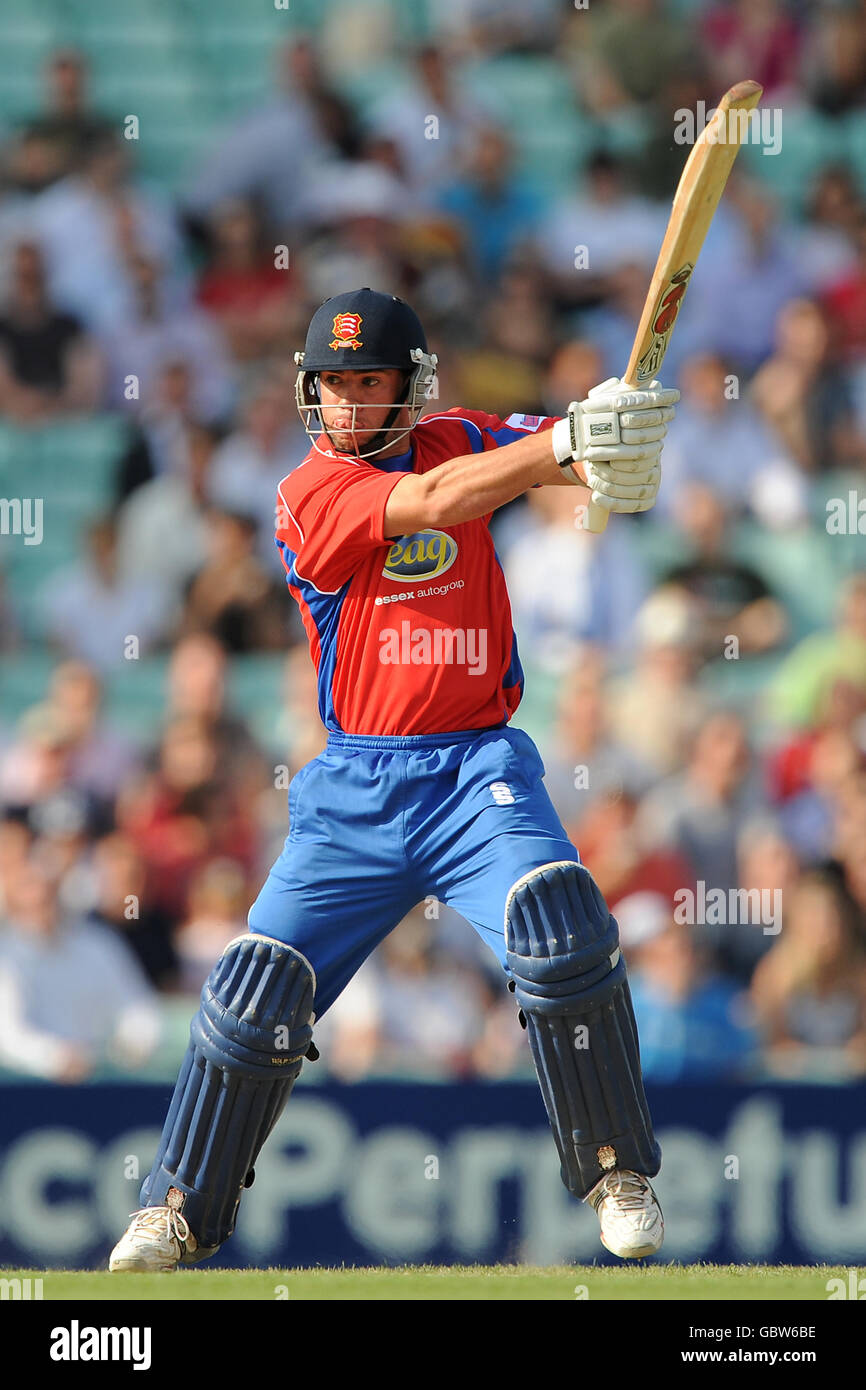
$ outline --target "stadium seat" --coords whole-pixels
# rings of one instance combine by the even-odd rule
[[[787,609],[791,623],[790,640],[796,640],[832,619],[839,578],[836,550],[830,536],[814,528],[782,532],[772,532],[752,522],[741,522],[732,540],[731,552],[735,557],[756,568]]]
[[[167,658],[161,655],[148,655],[134,661],[123,661],[112,671],[106,682],[105,699],[105,712],[110,721],[141,747],[156,740],[164,717]]]
[[[750,143],[743,144],[740,158],[755,177],[768,185],[782,203],[783,210],[793,214],[801,212],[816,174],[821,167],[839,157],[839,133],[837,123],[807,108],[780,108],[782,120],[781,133],[781,147],[777,154],[764,154],[761,145]]]
[[[638,521],[629,527],[629,536],[633,541],[650,583],[658,583],[666,572],[686,559],[688,546],[682,532],[676,527],[653,517],[645,522]]]
[[[42,700],[46,693],[51,672],[56,664],[56,655],[44,650],[32,649],[18,654],[5,655],[0,665],[0,708],[5,726],[13,727],[28,708]]]
[[[711,705],[734,709],[740,713],[746,721],[757,746],[762,746],[772,727],[769,716],[764,714],[764,698],[783,660],[783,654],[773,653],[736,660],[720,658],[705,665],[697,678],[698,688],[704,692]]]
[[[231,707],[247,721],[254,735],[264,748],[272,745],[275,726],[283,714],[285,657],[282,653],[262,653],[233,658],[229,673],[228,694]]]
[[[543,743],[548,739],[554,718],[556,698],[559,682],[558,678],[545,670],[535,667],[522,658],[525,677],[524,696],[511,724],[526,731],[536,742]]]
[[[844,138],[843,142],[844,156],[852,167],[858,179],[861,195],[866,197],[866,110],[857,110],[847,114],[843,124]]]

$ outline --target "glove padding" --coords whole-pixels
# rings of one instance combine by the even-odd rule
[[[570,403],[566,417],[555,425],[553,431],[553,446],[558,462],[566,465],[572,461],[605,462],[611,465],[628,462],[645,464],[647,471],[657,460],[657,454],[680,395],[677,390],[663,387],[654,379],[646,389],[637,389],[616,378],[611,378],[592,389],[584,401]]]
[[[661,477],[661,442],[651,447],[656,451],[652,456],[638,460],[625,459],[612,462],[587,460],[584,467],[588,486],[592,489],[592,501],[609,512],[631,513],[649,510],[655,503]]]

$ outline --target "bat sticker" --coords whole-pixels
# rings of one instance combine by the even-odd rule
[[[667,342],[679,312],[680,305],[694,267],[692,263],[687,263],[671,277],[660,298],[652,323],[653,339],[648,349],[639,360],[636,372],[637,384],[641,385],[654,378],[666,351]]]

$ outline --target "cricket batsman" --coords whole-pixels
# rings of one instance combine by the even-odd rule
[[[639,390],[608,379],[559,419],[455,409],[426,415],[437,366],[416,313],[399,298],[365,288],[329,298],[312,317],[303,352],[296,354],[298,407],[313,444],[302,464],[278,485],[276,543],[309,640],[328,746],[290,782],[288,838],[248,916],[249,930],[227,945],[206,983],[152,1169],[141,1190],[141,1207],[110,1257],[113,1271],[165,1271],[212,1256],[233,1232],[243,1189],[307,1058],[316,1059],[311,1030],[378,944],[422,898],[435,897],[463,914],[499,958],[525,1026],[567,1190],[596,1209],[605,1247],[623,1259],[651,1255],[662,1246],[664,1220],[651,1183],[661,1159],[644,1095],[635,1022],[616,921],[567,835],[543,786],[544,764],[528,734],[510,727],[524,684],[505,581],[487,525],[496,509],[536,486],[585,486],[609,512],[639,512],[653,507],[659,485],[662,442],[679,394],[655,382]]]

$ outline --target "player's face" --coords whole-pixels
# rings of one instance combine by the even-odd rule
[[[354,454],[362,450],[382,427],[403,389],[403,373],[397,370],[365,371],[346,370],[342,371],[326,371],[320,374],[319,383],[324,425],[336,451]],[[407,411],[401,410],[392,425],[392,429],[405,429],[409,423]]]

